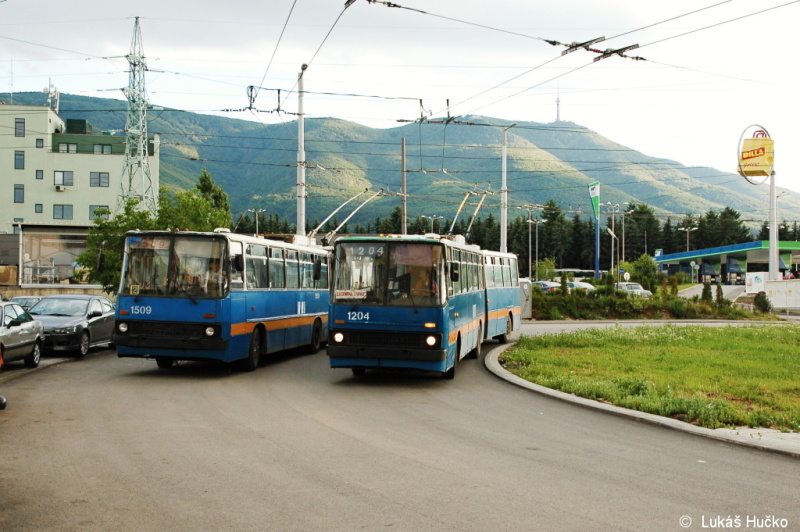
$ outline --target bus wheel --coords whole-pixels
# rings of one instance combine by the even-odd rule
[[[320,349],[322,341],[322,327],[321,322],[318,318],[314,323],[312,331],[311,339],[311,343],[306,346],[306,352],[309,354],[316,354]]]
[[[175,363],[175,359],[167,358],[160,357],[155,359],[158,367],[162,369],[167,369],[172,368]]]
[[[255,329],[251,335],[249,348],[248,351],[248,357],[240,361],[240,368],[244,371],[253,371],[258,367],[262,348],[261,335],[259,330]]]
[[[477,359],[480,355],[483,337],[483,329],[482,324],[479,324],[477,340],[476,341],[476,346],[466,357],[472,359]]]
[[[505,344],[509,342],[512,330],[512,319],[510,315],[506,321],[506,328],[504,333],[496,337],[500,344]]]
[[[366,368],[362,367],[352,367],[351,370],[354,376],[361,376],[365,375],[366,371]]]

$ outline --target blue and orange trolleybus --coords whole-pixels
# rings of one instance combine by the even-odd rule
[[[466,357],[477,358],[489,324],[484,252],[477,246],[466,244],[462,236],[396,235],[373,237],[341,237],[334,244],[328,352],[331,368],[350,368],[354,374],[361,375],[369,368],[409,368],[440,372],[445,378],[453,379],[459,360]],[[519,290],[517,286],[517,308],[509,310],[510,322],[497,336],[504,335],[519,326]]]
[[[238,363],[242,369],[252,371],[265,354],[305,345],[309,351],[316,352],[327,337],[329,292],[328,279],[328,253],[322,246],[231,233],[223,229],[210,233],[179,231],[131,231],[126,234],[120,286],[117,298],[115,331],[113,339],[119,357],[139,357],[155,359],[160,368],[169,368],[178,360],[213,360]]]

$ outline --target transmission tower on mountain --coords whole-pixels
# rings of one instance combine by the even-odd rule
[[[130,53],[125,56],[129,64],[129,84],[123,90],[128,102],[128,106],[125,131],[126,135],[125,156],[118,210],[132,197],[140,200],[139,207],[156,214],[157,204],[152,182],[148,153],[147,117],[146,112],[148,105],[145,83],[145,74],[147,67],[143,51],[139,17],[136,17]]]

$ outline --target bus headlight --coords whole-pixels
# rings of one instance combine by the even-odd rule
[[[338,343],[342,343],[344,339],[344,337],[343,333],[339,332],[335,332],[337,333],[334,333],[333,338],[334,342]]]
[[[209,337],[210,337],[214,336],[215,332],[215,328],[210,326],[205,328],[205,335]]]
[[[118,331],[122,333],[126,333],[128,330],[128,324],[124,322],[120,322],[117,326]]]
[[[435,336],[430,336],[426,337],[426,344],[430,347],[434,347],[437,343],[437,337]]]

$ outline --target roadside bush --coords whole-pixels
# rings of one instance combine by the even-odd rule
[[[766,294],[763,290],[755,296],[754,301],[754,307],[760,312],[764,313],[768,313],[772,311],[773,307]]]
[[[710,303],[712,302],[712,294],[711,285],[708,281],[703,284],[701,299],[703,302]]]

